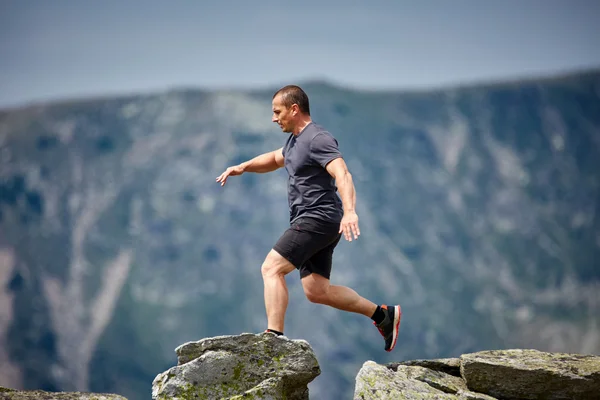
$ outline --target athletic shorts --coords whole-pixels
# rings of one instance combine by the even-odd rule
[[[313,218],[302,217],[293,222],[290,227],[281,236],[273,248],[277,252],[286,259],[299,270],[300,277],[304,278],[312,273],[316,273],[328,279],[330,278],[333,252],[339,241],[342,235],[339,231],[340,224],[328,222]]]

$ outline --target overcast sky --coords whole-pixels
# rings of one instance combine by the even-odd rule
[[[101,94],[145,92],[175,87],[255,87],[272,86],[312,79],[328,79],[335,83],[364,88],[419,88],[513,77],[543,75],[560,71],[600,66],[600,0],[437,0],[362,0],[249,1],[223,0],[216,1],[116,0],[91,1],[71,0],[0,0],[0,107],[22,104],[31,101]]]

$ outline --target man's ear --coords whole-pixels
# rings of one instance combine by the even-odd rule
[[[293,116],[296,116],[299,112],[299,107],[298,105],[294,103],[291,107],[292,109]]]

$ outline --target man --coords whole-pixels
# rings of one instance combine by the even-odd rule
[[[378,305],[358,295],[353,289],[329,284],[333,252],[342,235],[349,241],[356,240],[360,234],[355,206],[355,191],[351,176],[339,150],[337,141],[328,131],[313,122],[310,115],[309,101],[305,92],[299,86],[289,85],[277,90],[272,99],[273,121],[281,127],[282,131],[290,134],[282,148],[258,156],[241,164],[227,168],[216,180],[224,186],[229,176],[241,175],[245,172],[266,173],[285,166],[288,174],[288,198],[290,210],[290,228],[286,230],[266,257],[261,269],[264,283],[264,298],[268,323],[266,331],[281,335],[284,331],[284,318],[288,303],[288,292],[284,276],[295,269],[299,270],[303,289],[309,301],[364,315],[371,319],[384,338],[386,351],[391,351],[396,344],[401,316],[401,306]]]

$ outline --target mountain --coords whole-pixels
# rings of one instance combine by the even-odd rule
[[[223,188],[214,180],[226,167],[282,146],[286,138],[270,120],[272,94],[277,88],[247,91],[174,90],[155,94],[41,103],[0,111],[0,384],[12,388],[119,393],[131,400],[149,397],[153,378],[174,363],[176,346],[205,337],[263,331],[266,325],[260,268],[263,258],[288,224],[285,171],[232,177]],[[473,85],[412,92],[351,90],[321,82],[306,83],[313,119],[335,135],[355,181],[361,237],[353,242],[342,241],[335,252],[332,283],[348,285],[377,303],[402,304],[403,318],[398,347],[390,355],[383,350],[383,340],[369,319],[310,303],[304,297],[297,273],[289,274],[290,303],[286,320],[286,336],[311,342],[323,374],[309,386],[314,398],[351,398],[356,375],[366,359],[381,363],[413,359],[440,358],[489,349],[524,348],[570,353],[600,354],[600,70],[541,79]]]

